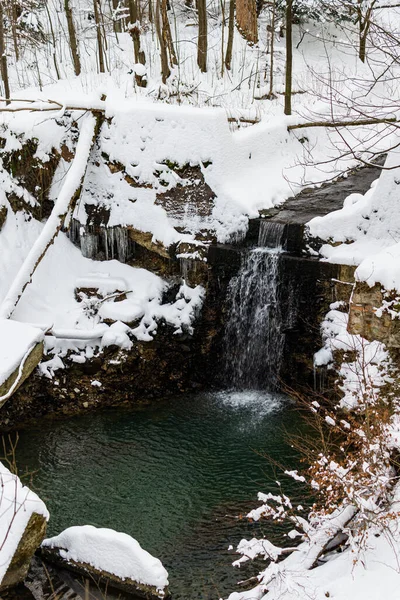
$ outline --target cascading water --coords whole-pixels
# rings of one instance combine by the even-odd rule
[[[260,222],[259,234],[258,239],[258,246],[261,247],[277,248],[284,247],[284,236],[286,225],[282,223],[272,221],[268,219],[265,219]]]
[[[265,220],[261,222],[258,241],[259,247],[243,253],[241,267],[236,277],[231,280],[228,290],[229,302],[229,317],[225,331],[225,378],[230,387],[237,389],[277,389],[285,342],[285,329],[293,326],[295,319],[295,299],[294,290],[284,282],[282,270],[283,241],[286,225]]]
[[[229,286],[230,304],[230,314],[225,333],[226,378],[230,386],[237,389],[257,389],[276,388],[284,346],[284,335],[280,326],[282,322],[279,281],[280,249],[257,248],[246,254],[241,268],[237,276],[233,278]]]

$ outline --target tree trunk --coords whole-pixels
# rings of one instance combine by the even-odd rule
[[[114,13],[113,23],[114,31],[117,34],[122,32],[121,21],[119,18],[115,19],[115,12],[119,7],[119,0],[112,0],[112,5]],[[118,13],[117,16],[118,18]]]
[[[96,31],[98,51],[99,65],[99,69],[100,73],[104,73],[105,71],[104,59],[103,44],[101,32],[101,27],[98,0],[93,0],[94,18],[95,16]]]
[[[293,11],[292,0],[286,0],[286,63],[285,86],[285,104],[284,111],[285,115],[292,115],[292,80],[293,58],[292,35],[292,21]]]
[[[56,72],[57,78],[59,81],[61,78],[57,59],[56,50],[56,40],[54,32],[53,24],[51,18],[50,12],[48,6],[46,1],[45,6],[49,22],[50,30],[52,39],[53,51],[53,61]]]
[[[257,7],[256,0],[236,0],[236,19],[238,28],[244,38],[251,43],[258,43],[257,11]]]
[[[5,92],[6,104],[9,104],[10,95],[10,91],[8,73],[6,51],[5,39],[4,28],[4,13],[3,6],[0,2],[0,59],[1,75],[4,85]]]
[[[274,80],[274,50],[275,34],[276,12],[276,0],[273,0],[271,10],[272,10],[271,21],[271,30],[270,53],[270,77],[268,98],[273,100],[274,96],[273,90]]]
[[[226,51],[225,60],[225,65],[227,70],[231,70],[232,53],[234,36],[235,14],[235,0],[230,0],[229,16],[228,35],[227,47]]]
[[[207,19],[206,0],[197,0],[198,18],[198,47],[197,62],[201,72],[207,72],[207,48],[208,44],[207,31]]]
[[[138,22],[138,13],[137,0],[129,0],[130,25],[129,26],[131,37],[133,42],[134,50],[134,54],[135,64],[141,64],[145,65],[145,53],[141,50],[140,39],[140,28]],[[143,78],[143,75],[135,73],[135,79],[138,86],[142,87],[146,87],[147,83],[146,78]]]
[[[156,0],[156,13],[155,18],[157,35],[159,40],[160,46],[161,66],[162,80],[164,84],[170,75],[170,71],[168,59],[167,48],[164,37],[163,32],[161,28],[161,15],[160,0]]]
[[[15,55],[17,63],[19,60],[19,49],[18,45],[17,26],[17,18],[18,20],[17,10],[15,2],[15,0],[11,0],[10,12],[10,18],[12,33],[14,48]]]
[[[161,0],[161,8],[162,24],[163,34],[166,45],[169,52],[170,60],[171,65],[177,65],[178,63],[177,58],[173,44],[171,30],[168,15],[168,11],[170,7],[168,0]]]
[[[72,11],[69,0],[64,0],[64,5],[67,21],[71,51],[74,67],[74,71],[76,76],[80,75],[81,71],[81,66],[77,40],[75,27],[73,17]]]

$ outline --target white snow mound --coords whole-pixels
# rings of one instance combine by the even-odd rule
[[[168,585],[168,573],[159,559],[154,557],[140,546],[139,542],[127,534],[104,528],[97,528],[92,525],[70,527],[57,536],[44,540],[42,546],[52,548],[61,548],[60,555],[65,559],[88,564],[96,569],[113,574],[122,579],[129,579],[145,585],[156,587],[158,591],[163,591]]]

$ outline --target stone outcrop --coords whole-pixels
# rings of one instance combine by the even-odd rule
[[[400,319],[395,317],[400,307],[400,301],[397,292],[386,292],[379,283],[370,288],[365,282],[356,282],[350,304],[349,315],[349,323],[348,328],[351,333],[360,335],[369,341],[376,340],[382,342],[389,348],[400,348]]]

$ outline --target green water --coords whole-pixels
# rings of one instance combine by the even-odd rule
[[[53,535],[72,525],[92,524],[126,532],[136,538],[144,548],[162,560],[169,572],[170,587],[174,600],[214,600],[228,595],[235,587],[237,581],[255,574],[256,566],[250,564],[239,571],[230,565],[237,556],[227,548],[231,544],[235,547],[242,538],[265,534],[280,542],[278,528],[270,524],[251,524],[236,518],[258,505],[257,491],[277,491],[277,473],[264,454],[289,466],[295,466],[296,456],[285,441],[284,430],[298,433],[301,424],[298,416],[284,397],[273,394],[243,392],[198,395],[179,398],[138,411],[116,410],[41,425],[39,429],[21,432],[17,455],[18,469],[33,472],[34,488],[47,503],[51,516],[48,534]],[[285,492],[301,494],[295,483],[282,478]]]

